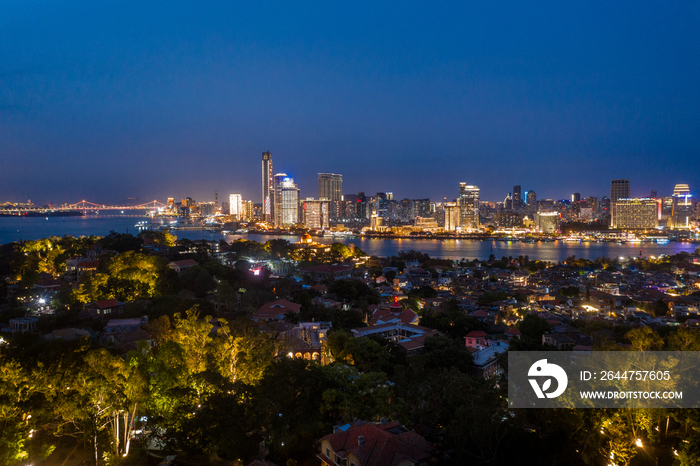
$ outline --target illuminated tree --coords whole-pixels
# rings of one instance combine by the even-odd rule
[[[641,351],[660,350],[663,346],[663,340],[655,331],[648,327],[643,327],[631,330],[624,336],[631,341],[631,351]]]

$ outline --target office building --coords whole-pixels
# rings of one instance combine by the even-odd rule
[[[262,159],[262,219],[267,222],[273,222],[275,218],[274,213],[274,196],[273,173],[272,157],[270,152],[262,152]]]
[[[272,188],[272,210],[273,214],[272,219],[272,223],[277,226],[279,226],[282,224],[281,215],[282,215],[281,208],[281,186],[285,179],[289,178],[286,173],[278,173],[273,176]]]
[[[327,229],[330,227],[329,222],[329,201],[325,200],[316,200],[312,198],[308,198],[302,203],[303,217],[305,227],[309,229]]]
[[[671,221],[669,223],[669,227],[675,229],[690,229],[690,220],[692,216],[692,211],[693,207],[688,184],[678,184],[675,185],[672,197],[673,204],[672,205]]]
[[[207,216],[211,216],[215,214],[215,203],[213,202],[203,202],[199,204],[200,211],[200,215],[205,217]]]
[[[612,210],[611,215],[611,228],[622,229],[636,229],[641,230],[652,229],[656,229],[658,225],[657,204],[656,200],[647,198],[623,198],[611,203]]]
[[[521,193],[521,186],[516,184],[513,188],[512,203],[512,208],[513,210],[517,210],[521,208],[523,204],[523,201]]]
[[[318,180],[319,185],[318,194],[319,200],[340,201],[343,199],[342,190],[343,179],[341,174],[323,173],[318,173]]]
[[[627,179],[619,179],[617,180],[612,180],[611,185],[611,194],[610,199],[611,203],[616,201],[619,199],[629,199],[631,195],[630,192],[630,181]]]
[[[242,218],[243,210],[243,200],[241,194],[229,194],[229,207],[230,215],[235,216],[238,221]]]
[[[297,185],[292,178],[285,176],[279,182],[276,191],[276,201],[279,196],[279,201],[275,208],[279,207],[279,220],[277,225],[285,227],[294,225],[299,222],[299,190]],[[275,175],[275,181],[277,181],[279,175]]]
[[[460,226],[461,219],[460,212],[460,206],[456,203],[444,203],[444,231],[456,231]]]
[[[580,193],[573,193],[571,197],[571,202],[573,203],[577,203],[581,201],[581,197]]]
[[[480,191],[478,187],[473,185],[468,185],[465,183],[460,183],[458,204],[460,208],[460,226],[462,230],[475,230],[479,228],[479,209]]]
[[[254,219],[255,215],[255,209],[254,204],[252,201],[248,200],[244,200],[242,204],[242,219],[247,221],[251,221]]]
[[[536,224],[538,229],[543,233],[559,233],[559,214],[556,212],[543,212],[536,215]]]

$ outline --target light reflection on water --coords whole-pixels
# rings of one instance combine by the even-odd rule
[[[388,239],[352,238],[334,239],[329,237],[313,239],[322,243],[341,242],[345,244],[353,244],[369,254],[383,256],[395,255],[400,251],[416,250],[427,254],[431,257],[437,257],[453,259],[467,258],[487,259],[492,252],[497,257],[526,255],[531,259],[551,261],[560,261],[570,256],[592,259],[604,256],[609,257],[621,257],[640,256],[640,248],[642,257],[674,254],[683,251],[692,252],[700,245],[689,243],[670,243],[662,246],[652,243],[631,244],[601,243],[567,243],[561,242],[513,243],[497,241],[416,239]],[[112,230],[123,233],[128,232],[134,234],[138,233],[134,225],[145,218],[137,216],[132,217],[99,215],[86,217],[18,218],[0,218],[0,244],[16,241],[66,235],[79,236],[97,235],[104,236]],[[270,239],[281,238],[294,243],[300,239],[296,236],[251,235],[224,235],[220,233],[201,230],[180,230],[172,232],[179,238],[233,241],[240,238],[264,242]]]

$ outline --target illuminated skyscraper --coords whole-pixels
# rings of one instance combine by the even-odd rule
[[[620,179],[616,180],[612,180],[611,185],[611,194],[610,199],[611,203],[616,201],[619,199],[626,199],[630,198],[630,181],[627,179]]]
[[[278,173],[273,176],[272,187],[272,211],[273,213],[271,222],[277,226],[281,226],[281,186],[284,181],[289,176],[285,173]]]
[[[479,187],[461,182],[459,190],[459,197],[458,201],[460,209],[460,226],[462,230],[473,230],[479,228],[479,208],[480,192]]]
[[[692,202],[688,184],[678,184],[674,187],[673,196],[673,205],[672,209],[671,222],[669,222],[669,227],[676,229],[690,229],[690,219],[692,215]]]
[[[340,201],[343,199],[342,192],[342,184],[343,182],[342,175],[338,174],[324,173],[318,173],[318,180],[319,184],[318,195],[319,199],[325,199],[331,201]]]
[[[315,200],[310,198],[303,201],[303,211],[305,227],[311,229],[329,229],[329,201],[321,200]]]
[[[274,198],[273,171],[271,152],[262,152],[262,208],[263,212],[262,217],[264,221],[270,222],[274,221]]]
[[[239,221],[242,217],[242,194],[229,194],[229,203],[230,215],[235,215]]]
[[[453,231],[457,230],[460,226],[461,219],[460,218],[460,206],[456,203],[444,203],[444,231]]]
[[[297,185],[293,179],[284,174],[277,174],[274,176],[275,192],[275,215],[276,219],[275,224],[278,226],[290,226],[296,224],[299,220],[298,216],[299,212],[299,190]]]

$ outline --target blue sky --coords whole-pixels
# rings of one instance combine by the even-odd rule
[[[190,196],[203,201],[235,191],[260,203],[260,153],[272,151],[275,172],[286,172],[298,182],[303,196],[317,196],[317,172],[342,173],[345,193],[393,191],[398,198],[455,198],[460,180],[481,186],[484,200],[502,200],[515,184],[549,198],[608,194],[611,178],[631,178],[632,195],[670,194],[675,183],[685,182],[697,190],[700,154],[700,4],[692,2],[585,2],[492,2],[479,6],[458,2],[171,2],[28,2],[5,0],[0,8],[0,200],[60,202],[83,199],[110,202],[134,196],[143,199]]]

